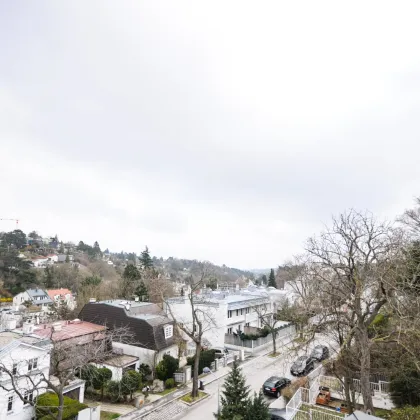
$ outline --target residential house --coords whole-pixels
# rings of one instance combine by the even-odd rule
[[[248,288],[240,290],[236,287],[233,291],[228,289],[212,291],[208,289],[201,290],[199,294],[194,296],[194,306],[199,310],[204,332],[203,337],[211,347],[223,347],[225,342],[225,334],[233,334],[239,331],[246,332],[255,328],[262,328],[261,315],[266,318],[272,315],[286,298],[285,292],[272,288],[258,288],[251,284]],[[191,304],[186,290],[185,296],[168,299],[163,306],[167,315],[179,323],[192,324],[192,317]]]
[[[46,290],[47,293],[51,300],[56,304],[63,304],[67,305],[68,309],[73,310],[76,308],[76,302],[74,297],[72,293],[69,289],[59,288],[61,289],[54,289]]]
[[[22,305],[26,302],[30,302],[32,306],[38,307],[42,311],[50,311],[52,308],[53,302],[46,292],[42,289],[28,289],[25,291],[20,293],[13,298],[13,305],[16,306]]]
[[[68,361],[63,360],[60,365],[61,370],[71,369],[73,361],[72,352],[77,352],[79,348],[81,355],[83,351],[82,346],[94,345],[95,348],[105,344],[105,327],[76,319],[72,321],[62,321],[46,324],[41,324],[37,325],[31,324],[24,324],[22,332],[27,328],[31,328],[30,332],[51,341],[56,351],[65,352],[68,356]],[[74,377],[66,386],[64,394],[69,397],[83,402],[84,398],[85,382]],[[51,366],[51,375],[55,373],[53,364]],[[51,377],[53,382],[59,380]]]
[[[109,328],[127,327],[132,335],[131,343],[112,342],[114,352],[126,355],[138,357],[140,363],[145,363],[154,368],[166,353],[176,358],[178,357],[178,346],[175,337],[175,323],[164,314],[159,306],[153,303],[145,302],[118,300],[107,300],[98,302],[90,302],[84,306],[79,315],[80,319],[102,325],[106,325]]]
[[[70,262],[73,262],[74,260],[74,256],[70,254],[58,254],[58,263],[65,263],[68,257],[68,261]]]
[[[35,389],[33,384],[39,382],[36,378],[42,373],[47,378],[49,378],[50,363],[50,357],[52,346],[50,340],[31,334],[25,334],[9,331],[2,331],[0,334],[0,384],[0,419],[15,420],[30,420],[35,418],[35,414],[33,406],[24,403],[12,389],[12,380],[8,372],[14,376],[13,382],[19,392],[29,400],[33,400],[39,395],[47,391],[46,386],[38,385]]]
[[[95,366],[100,367],[105,367],[112,371],[112,380],[121,380],[125,372],[129,370],[138,370],[140,365],[139,358],[135,356],[126,355],[122,353],[122,349],[117,348],[113,350],[122,354],[116,354],[100,363],[94,364]]]
[[[50,262],[48,258],[49,257],[42,256],[38,256],[36,257],[35,257],[30,260],[34,268],[44,268],[51,263]]]

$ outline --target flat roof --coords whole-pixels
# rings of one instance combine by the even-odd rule
[[[103,363],[104,365],[108,365],[118,367],[123,367],[129,364],[136,363],[139,359],[139,358],[135,356],[125,355],[114,355],[116,356],[106,359]]]

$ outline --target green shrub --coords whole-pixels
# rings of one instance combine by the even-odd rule
[[[175,382],[174,378],[170,378],[165,381],[165,387],[166,389],[170,389],[175,387]]]
[[[143,383],[146,382],[149,377],[152,373],[152,371],[150,367],[146,364],[142,363],[139,368],[139,373],[141,374]]]
[[[107,390],[112,402],[118,402],[127,394],[123,394],[122,386],[121,385],[121,381],[114,381],[112,380],[108,382],[107,386]]]
[[[210,368],[212,362],[214,362],[216,350],[212,349],[209,350],[201,351],[200,355],[199,368],[199,374],[201,374],[203,370],[204,367],[208,367]],[[193,366],[195,360],[195,356],[191,357],[187,357],[187,364]]]
[[[37,399],[36,415],[39,420],[54,420],[58,412],[58,398],[57,394],[51,393],[45,393],[40,395]],[[68,420],[72,419],[82,410],[88,407],[88,406],[68,397],[64,396],[63,420]],[[52,414],[48,414],[48,410],[50,410]]]
[[[157,378],[163,381],[165,381],[165,380],[173,377],[174,373],[178,370],[179,366],[179,360],[172,357],[172,356],[168,355],[164,355],[162,361],[160,361],[157,365],[155,369]]]
[[[139,389],[141,385],[141,374],[133,370],[130,370],[125,373],[124,374],[121,381],[121,388],[124,395],[128,395],[129,393],[131,400],[133,397],[133,393]]]

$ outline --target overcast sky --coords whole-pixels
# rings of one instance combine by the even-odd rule
[[[147,243],[153,255],[199,259],[241,268],[274,267],[302,250],[305,239],[318,231],[336,214],[349,208],[368,209],[390,219],[412,205],[414,196],[420,195],[420,61],[419,2],[353,1],[179,1],[140,0],[16,1],[0,0],[0,217],[19,218],[23,231],[35,230],[69,240],[99,241],[102,248],[140,252]],[[0,230],[13,230],[14,222],[1,222]]]

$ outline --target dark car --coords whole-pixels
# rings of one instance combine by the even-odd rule
[[[321,345],[317,345],[312,351],[310,356],[314,359],[318,361],[321,361],[328,358],[329,356],[329,350],[327,346]]]
[[[305,355],[306,356],[301,356],[295,361],[291,367],[291,374],[295,376],[304,376],[306,375],[314,369],[314,360],[312,357]]]
[[[274,396],[278,398],[281,394],[281,389],[289,385],[291,382],[289,379],[282,377],[273,376],[266,380],[263,385],[262,390],[264,394]]]
[[[274,408],[269,408],[270,418],[272,420],[285,420],[285,413],[286,415],[284,408],[283,410]]]

